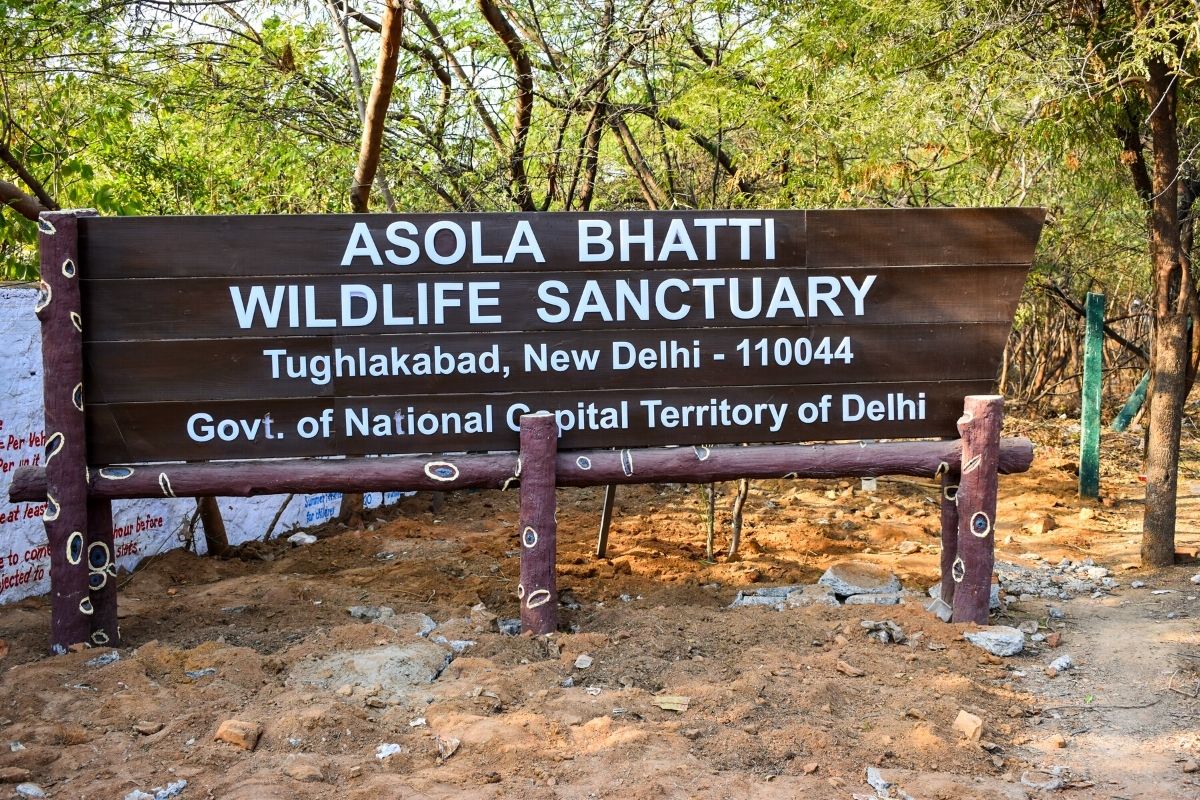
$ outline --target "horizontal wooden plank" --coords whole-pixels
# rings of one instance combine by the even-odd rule
[[[807,266],[822,270],[830,267],[904,265],[1031,263],[1045,215],[1044,208],[974,208],[969,209],[873,209],[852,211],[809,211],[807,217]]]
[[[128,499],[148,497],[238,496],[335,491],[424,490],[449,491],[471,488],[501,488],[511,484],[517,469],[517,453],[508,453],[313,460],[305,459],[160,465],[151,467],[93,466],[90,475],[90,495],[105,499]],[[644,448],[625,453],[613,450],[559,451],[555,472],[558,486],[584,486],[688,481],[700,483],[747,478],[809,478],[902,475],[931,478],[943,467],[956,472],[961,464],[961,440],[849,444],[690,448]],[[45,468],[25,467],[15,470],[8,495],[12,502],[45,502]],[[998,473],[1009,474],[1026,471],[1032,463],[1033,444],[1026,438],[1005,438],[1000,441]]]
[[[720,211],[560,213],[410,214],[166,217],[108,217],[91,219],[81,226],[82,273],[89,278],[320,275],[341,275],[350,272],[412,273],[432,270],[444,273],[537,268],[559,271],[594,269],[601,264],[580,262],[580,221],[607,223],[611,232],[606,237],[600,228],[586,230],[594,239],[588,251],[597,256],[605,253],[603,238],[612,245],[612,256],[601,265],[612,270],[701,266],[804,266],[804,211]],[[375,265],[369,253],[352,257],[349,267],[342,265],[356,225],[364,223],[382,263]],[[388,240],[389,227],[393,235],[411,240],[417,252],[411,263],[395,264],[386,254],[407,262],[411,249]],[[536,240],[542,261],[529,252],[513,252],[511,263],[504,263],[515,237],[519,248]],[[452,223],[462,231],[462,256],[451,263],[443,263],[459,250],[458,234],[442,223]],[[627,259],[621,259],[622,224],[628,228]],[[767,218],[772,219],[773,248],[766,248]],[[684,246],[679,227],[671,229],[672,220],[679,220],[692,253]],[[518,225],[528,225],[532,240],[519,233]],[[645,235],[649,221],[651,236],[647,243],[635,238]],[[355,238],[354,250],[368,246]],[[426,237],[436,224],[428,244]]]
[[[598,334],[586,331],[533,333],[352,336],[333,336],[291,339],[222,339],[92,343],[85,347],[87,392],[91,403],[111,403],[422,394],[481,393],[488,391],[557,391],[645,387],[649,388],[993,379],[1010,326],[1008,322],[967,324],[738,329],[664,329]]]
[[[972,381],[889,384],[843,384],[818,387],[752,387],[508,394],[165,403],[155,404],[87,404],[89,459],[94,463],[343,455],[369,455],[466,450],[512,450],[518,445],[515,427],[519,414],[543,409],[560,412],[562,448],[637,447],[671,444],[763,443],[869,438],[905,438],[954,435],[964,396],[989,391],[992,379]]]
[[[283,337],[341,332],[358,333],[578,330],[606,331],[663,327],[666,323],[683,328],[861,324],[1010,322],[1029,267],[1018,263],[967,267],[884,267],[865,270],[742,270],[735,276],[714,269],[634,276],[620,273],[480,273],[446,287],[437,275],[343,279],[329,276],[294,280],[275,278],[251,280],[219,278],[84,281],[84,341]],[[367,324],[341,324],[365,315],[370,301],[375,309]],[[478,300],[475,323],[470,318],[473,290]],[[262,311],[265,307],[275,313],[270,327]],[[439,322],[436,297],[445,298]],[[643,314],[636,304],[644,299],[650,310]],[[828,303],[819,298],[824,291],[833,297]],[[757,286],[762,296],[756,303],[753,293]],[[394,319],[389,325],[385,316],[389,309]],[[325,319],[331,328],[316,327]]]
[[[563,272],[595,267],[580,261],[580,222],[607,223],[614,255],[603,266],[613,270],[699,266],[844,266],[1030,263],[1044,214],[1041,209],[1005,208],[979,209],[912,209],[789,211],[784,210],[567,213],[525,215],[513,213],[91,218],[80,222],[83,274],[91,278],[346,274],[345,258],[356,224],[364,224],[381,262],[376,267],[369,254],[351,258],[351,268],[360,271],[365,267],[404,273],[435,269],[443,273],[496,269],[524,270],[534,266]],[[517,231],[526,224],[542,256],[515,251],[502,268],[485,264],[507,258],[513,242],[529,245]],[[651,227],[649,246],[631,238],[626,259],[621,258],[622,224],[634,237],[645,233],[647,220]],[[602,234],[589,230],[597,238],[588,252],[603,254]],[[394,238],[412,240],[412,248],[389,241],[389,226]],[[773,248],[767,249],[767,220],[771,221]],[[670,226],[677,219],[690,247],[684,247],[679,229]],[[462,231],[461,243],[447,222]],[[432,238],[426,243],[426,231],[436,225]],[[461,249],[462,257],[444,263]]]

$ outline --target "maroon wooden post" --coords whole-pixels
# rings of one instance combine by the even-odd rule
[[[996,395],[978,395],[965,398],[964,414],[957,423],[963,442],[961,474],[957,495],[958,517],[958,535],[957,554],[951,566],[951,577],[956,584],[953,602],[953,622],[973,622],[987,625],[994,560],[994,537],[998,481],[1000,431],[1003,411],[1003,397]]]
[[[522,631],[539,635],[557,631],[556,542],[556,468],[558,428],[554,416],[548,413],[522,415],[520,421],[520,582],[517,590]]]
[[[960,477],[957,469],[953,469],[944,463],[939,469],[941,476],[941,495],[940,510],[941,532],[941,568],[940,599],[948,606],[952,605],[956,586],[952,576],[952,568],[958,552],[958,537],[959,517],[956,499]]]
[[[51,566],[51,651],[64,654],[73,645],[92,642],[93,600],[89,591],[87,477],[83,405],[82,323],[78,271],[77,212],[43,212],[38,220],[41,261],[41,284],[35,311],[41,323],[46,444],[45,462],[47,506],[43,519],[46,528]]]
[[[91,622],[91,642],[97,645],[117,646],[120,642],[117,608],[117,574],[113,534],[112,501],[92,496],[87,499],[87,531],[89,540],[87,558],[89,571],[88,582],[93,611]]]

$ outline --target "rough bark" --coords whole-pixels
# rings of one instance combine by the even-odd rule
[[[534,95],[532,67],[524,45],[507,19],[492,0],[478,0],[478,5],[485,19],[506,48],[515,72],[516,85],[511,140],[508,150],[509,169],[513,198],[521,211],[535,211],[536,207],[531,192],[525,167],[525,152],[531,124]]]
[[[1151,107],[1149,122],[1153,152],[1151,179],[1153,192],[1150,207],[1150,251],[1155,283],[1153,368],[1146,462],[1147,483],[1141,551],[1142,562],[1156,567],[1173,564],[1178,463],[1182,412],[1187,392],[1188,352],[1187,317],[1191,287],[1180,252],[1178,172],[1179,164],[1176,77],[1158,57],[1150,61],[1147,91]]]
[[[380,56],[378,60],[370,94],[367,101],[359,154],[350,195],[352,211],[362,213],[368,211],[370,190],[378,169],[385,121],[393,90],[396,74],[403,24],[403,6],[399,0],[387,0],[381,24]]]
[[[554,415],[544,413],[522,415],[520,423],[520,519],[518,530],[520,545],[520,582],[517,589],[522,631],[540,635],[557,631],[556,542],[556,519],[555,477],[558,430]]]
[[[205,496],[198,499],[197,508],[203,528],[208,555],[219,556],[225,555],[229,549],[227,533],[216,497],[212,496]]]

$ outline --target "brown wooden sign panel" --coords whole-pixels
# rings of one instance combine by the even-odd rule
[[[1026,209],[790,211],[81,219],[81,264],[89,453],[92,463],[515,449],[519,411],[547,409],[560,414],[561,448],[790,441],[952,435],[964,395],[989,390],[1040,230],[1042,211]]]
[[[503,333],[474,336],[401,335],[309,337],[297,340],[261,339],[208,339],[96,342],[85,348],[90,403],[118,403],[213,399],[364,397],[385,393],[473,393],[486,381],[510,391],[602,390],[654,380],[661,388],[765,385],[781,379],[812,385],[859,381],[864,374],[887,374],[907,381],[986,380],[995,376],[995,362],[979,355],[1000,353],[1010,328],[1008,322],[816,327],[628,330],[600,338],[592,331]]]

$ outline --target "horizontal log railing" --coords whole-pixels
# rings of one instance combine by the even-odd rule
[[[470,488],[506,488],[520,482],[520,459],[517,453],[478,454],[200,463],[92,467],[89,472],[89,494],[102,499],[214,496],[245,497],[266,494],[424,490],[449,491]],[[572,451],[557,453],[555,469],[557,486],[658,483],[704,483],[739,479],[865,477],[896,475],[933,478],[960,470],[962,440],[812,445],[768,445],[741,447],[675,447],[617,450]],[[45,501],[46,478],[44,469],[25,467],[15,471],[8,495],[13,502]],[[1000,444],[998,471],[1001,475],[1025,472],[1032,463],[1033,445],[1027,438],[1004,438]]]

